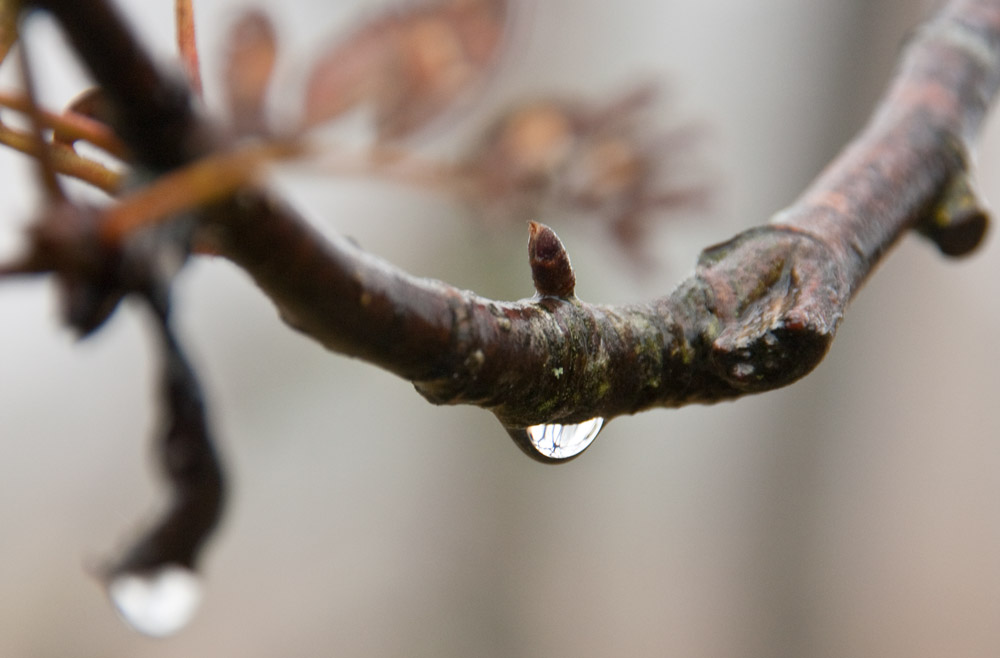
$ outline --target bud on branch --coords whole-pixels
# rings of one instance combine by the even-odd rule
[[[528,251],[533,280],[537,293],[542,297],[551,296],[565,298],[574,297],[575,278],[568,255],[561,241],[551,228],[543,224],[530,222]]]

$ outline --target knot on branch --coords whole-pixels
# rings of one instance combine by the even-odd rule
[[[832,341],[850,294],[849,280],[845,269],[830,249],[809,235],[786,227],[766,226],[749,230],[724,243],[705,249],[699,260],[696,276],[708,285],[714,296],[714,313],[706,335],[711,342],[710,359],[719,376],[740,391],[759,392],[784,386],[806,375],[821,361]]]
[[[567,251],[554,231],[546,225],[532,221],[529,225],[529,241],[528,245],[529,261],[535,288],[539,296],[567,298],[574,296],[576,280]]]

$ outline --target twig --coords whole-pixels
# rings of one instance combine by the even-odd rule
[[[92,185],[109,194],[114,194],[121,187],[122,175],[100,163],[81,156],[68,146],[61,144],[46,144],[42,147],[32,135],[0,123],[0,143],[23,153],[37,158],[43,147],[47,152],[54,172],[72,177]]]
[[[189,79],[189,84],[196,95],[201,96],[203,91],[195,28],[194,13],[191,0],[175,0],[175,17],[177,42],[183,65]]]
[[[39,109],[38,116],[43,126],[54,130],[66,141],[84,140],[118,158],[124,160],[128,157],[127,150],[114,133],[105,125],[98,121],[74,112],[58,114]],[[0,92],[0,106],[25,113],[31,112],[29,100],[23,96]]]
[[[18,38],[17,18],[18,16],[19,3],[15,0],[0,0],[0,63],[4,60],[12,47],[16,42]]]
[[[274,141],[251,145],[229,152],[218,152],[162,175],[148,186],[140,188],[122,197],[119,203],[106,211],[101,229],[102,238],[110,242],[119,242],[142,227],[147,227],[169,219],[178,213],[229,197],[239,189],[253,183],[263,165],[276,160],[297,156],[305,149],[299,143]]]

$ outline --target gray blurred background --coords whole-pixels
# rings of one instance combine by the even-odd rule
[[[968,261],[948,262],[916,237],[905,239],[854,302],[826,361],[809,377],[788,389],[728,404],[651,412],[614,421],[584,457],[558,468],[536,464],[518,452],[489,413],[473,408],[431,407],[406,383],[370,366],[328,353],[286,328],[246,276],[225,262],[198,261],[183,274],[177,290],[178,319],[184,340],[199,363],[234,488],[228,516],[204,563],[207,596],[190,627],[168,641],[144,639],[120,623],[88,568],[116,555],[163,501],[148,453],[155,367],[144,315],[127,306],[98,336],[78,344],[56,323],[53,291],[47,281],[0,284],[0,656],[76,656],[462,656],[907,657],[1000,655],[1000,425],[997,370],[1000,359],[1000,248],[994,235]],[[690,121],[710,127],[691,157],[717,187],[713,211],[669,216],[651,238],[662,263],[648,278],[638,280],[593,222],[553,221],[575,261],[579,295],[589,302],[620,303],[665,293],[690,270],[699,249],[764,220],[793,199],[861,124],[891,72],[898,46],[930,6],[901,0],[733,0],[727,3],[582,0],[533,0],[518,15],[514,48],[477,104],[454,120],[456,139],[472,136],[492,110],[519,98],[553,92],[611,96],[639,80],[662,79],[671,92],[659,109],[664,127]],[[496,299],[531,295],[523,225],[487,231],[450,198],[410,189],[289,169],[276,177],[320,227],[355,236],[367,249],[418,275],[440,278]],[[293,0],[273,6],[285,44],[280,107],[293,108],[307,56],[377,3]],[[36,203],[21,156],[1,152],[4,255],[17,246],[16,232]],[[135,0],[122,4],[158,56],[172,57],[172,2]],[[237,1],[196,1],[208,88],[219,78],[219,42]],[[46,103],[60,107],[84,84],[71,59],[38,49]],[[987,199],[1000,200],[1000,121],[982,139],[979,175]],[[57,30],[42,22],[37,38],[58,41]],[[207,101],[218,111],[218,90]]]

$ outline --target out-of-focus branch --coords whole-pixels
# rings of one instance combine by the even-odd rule
[[[69,143],[79,140],[84,140],[114,156],[120,159],[127,159],[127,152],[114,133],[109,130],[107,126],[89,117],[73,112],[67,112],[61,115],[48,112],[40,108],[37,111],[41,120],[47,128],[52,128],[59,136],[59,141]],[[30,111],[30,102],[26,97],[0,92],[0,107],[8,108],[25,113]]]
[[[88,183],[110,194],[119,189],[122,176],[117,172],[97,162],[81,156],[70,147],[63,144],[41,144],[31,135],[25,132],[0,123],[0,144],[38,158],[42,148],[47,149],[50,162],[55,172],[73,177]]]
[[[133,152],[134,161],[154,172],[170,170],[207,153],[216,141],[212,127],[195,115],[189,90],[183,80],[169,76],[155,66],[150,57],[112,5],[102,0],[41,0],[37,2],[22,0],[23,5],[49,10],[63,26],[72,45],[85,61],[98,85],[105,90],[112,113],[112,126]]]
[[[1000,82],[1000,0],[954,0],[909,42],[894,80],[868,126],[793,205],[768,222],[702,252],[695,272],[671,294],[645,304],[600,307],[579,301],[565,272],[553,284],[543,283],[536,298],[514,303],[491,301],[437,281],[415,278],[341,240],[323,240],[289,207],[261,190],[245,188],[203,210],[200,221],[215,250],[245,269],[278,307],[287,322],[333,350],[369,361],[408,379],[433,403],[472,403],[492,410],[507,427],[612,417],[652,407],[716,401],[784,386],[811,371],[826,353],[849,300],[890,247],[911,227],[932,238],[946,254],[960,255],[974,248],[986,229],[986,217],[969,184],[968,151]],[[184,88],[160,74],[103,0],[37,0],[33,3],[54,13],[116,107],[119,132],[139,163],[162,172],[207,155],[213,147],[209,126],[191,111]],[[543,226],[533,229],[532,265],[538,282],[544,263],[562,262],[561,244]],[[545,257],[536,248],[544,237]]]

